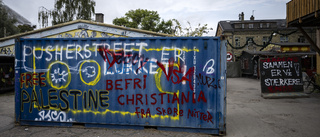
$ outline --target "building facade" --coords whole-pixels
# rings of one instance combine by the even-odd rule
[[[254,20],[254,16],[251,16],[250,20],[244,20],[243,17],[239,17],[239,20],[229,21],[220,21],[217,26],[216,36],[225,36],[228,42],[228,51],[234,55],[234,59],[240,57],[243,51],[248,51],[253,52],[262,50],[266,47],[271,43],[304,43],[308,42],[302,33],[299,32],[297,28],[293,27],[287,27],[286,19],[261,20]],[[309,28],[305,28],[306,32],[310,35],[312,39],[316,39],[316,33],[315,29]],[[242,13],[238,16],[244,16]]]

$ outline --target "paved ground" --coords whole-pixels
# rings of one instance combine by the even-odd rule
[[[227,137],[303,137],[314,137],[319,136],[320,130],[320,93],[313,93],[310,98],[284,99],[263,99],[260,95],[260,84],[258,80],[246,78],[228,78],[227,107]],[[50,136],[92,136],[96,137],[101,136],[109,136],[113,137],[122,136],[150,136],[161,137],[165,136],[198,137],[205,137],[210,135],[196,133],[178,132],[161,131],[154,129],[135,130],[129,129],[102,129],[86,128],[79,126],[75,126],[71,128],[43,127],[24,126],[14,125],[14,92],[9,92],[0,94],[0,136],[6,137],[15,136],[13,137],[24,136],[33,136],[37,137]]]

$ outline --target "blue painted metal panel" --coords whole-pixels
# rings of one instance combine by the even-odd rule
[[[198,130],[207,133],[211,128],[213,133],[225,132],[226,88],[226,49],[225,42],[218,37],[157,37],[155,38],[116,38],[56,39],[21,39],[16,41],[16,77],[15,81],[16,87],[16,121],[21,123],[42,124],[51,125],[47,122],[70,123],[84,123],[90,125],[108,125],[115,124],[121,126],[156,126],[165,129],[173,127]]]

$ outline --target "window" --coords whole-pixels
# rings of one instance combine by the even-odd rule
[[[263,23],[260,23],[260,28],[263,28]]]
[[[300,43],[306,43],[305,37],[303,36],[299,36],[298,41]]]
[[[267,26],[265,27],[269,28],[270,27],[270,23],[266,23]]]
[[[235,45],[236,47],[240,47],[240,38],[239,37],[235,37]]]
[[[268,40],[269,42],[269,37],[267,36],[263,36],[262,40],[263,44],[263,45],[267,44]]]
[[[252,46],[250,45],[252,45],[253,37],[246,37],[246,41],[248,41],[248,45]]]
[[[238,29],[242,27],[242,24],[235,24],[235,28]]]
[[[242,24],[242,28],[245,28],[245,24]]]
[[[250,51],[253,47],[254,48],[252,41],[253,43],[253,37],[246,37],[247,44],[246,48],[247,46],[247,50],[249,50],[250,47]]]
[[[287,43],[288,41],[288,36],[280,36],[280,42],[283,43]]]
[[[253,28],[254,25],[253,24],[249,24],[249,28]]]

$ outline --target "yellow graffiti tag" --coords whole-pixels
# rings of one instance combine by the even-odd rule
[[[199,52],[199,49],[190,49],[184,48],[180,49],[174,48],[168,48],[162,49],[164,48],[152,48],[146,49],[148,48],[143,48],[144,50],[148,52],[149,51],[164,51],[162,50],[167,51],[172,51],[179,50],[180,51],[181,50],[186,52],[190,52],[194,51]]]
[[[77,29],[73,30],[57,34],[45,37],[48,38],[60,38],[58,37],[65,38],[77,38],[75,37],[82,38],[90,38],[94,37],[98,38],[103,37],[126,37],[128,36],[124,36],[110,33],[106,33],[98,31],[90,30]]]
[[[162,88],[161,83],[162,69],[160,68],[158,68],[157,71],[159,73],[155,74],[155,80],[156,86],[159,91],[159,92],[169,94],[174,95],[174,92],[168,91],[164,91]],[[163,118],[169,118],[169,117],[174,120],[179,120],[179,115],[180,111],[179,107],[179,103],[177,103],[178,115],[176,117],[165,115],[167,116],[158,116],[162,119]],[[177,90],[176,94],[179,99],[179,90]],[[174,66],[179,68],[179,65],[175,63],[174,62]]]
[[[49,66],[48,68],[49,68],[46,76],[48,83],[48,84],[57,89],[67,88],[71,81],[71,75],[70,70],[67,64],[63,62],[57,61],[56,62],[52,62]],[[66,84],[64,85],[59,86],[55,86],[52,81],[52,77],[51,79],[49,71],[50,72],[51,72],[52,66],[56,64],[58,64],[65,65],[67,68],[67,72],[68,76],[66,82]]]
[[[94,60],[86,60],[82,62],[79,68],[79,72],[81,81],[87,85],[93,86],[97,84],[99,81],[101,77],[101,68],[99,64]],[[94,63],[98,66],[98,68],[97,75],[95,79],[92,81],[87,83],[83,78],[82,75],[81,71],[82,73],[82,67],[84,63],[87,63],[85,62],[91,63],[89,62]]]
[[[176,51],[182,52],[180,51],[190,52],[194,51],[199,52],[199,49],[192,49],[184,48],[180,49],[176,48],[147,48],[143,47],[143,50],[147,51],[145,52],[154,51],[173,51],[178,50]],[[35,51],[45,51],[47,50],[51,52],[54,51],[61,51],[61,48],[54,49],[56,48],[49,49],[38,47],[37,48],[36,46]],[[88,47],[87,50],[92,51],[97,51],[95,50],[101,51],[98,49],[95,48],[97,47]],[[73,48],[68,49],[70,51],[76,51],[74,50],[80,51],[80,47],[77,48],[79,49]],[[140,49],[136,48],[131,48],[130,50],[136,51],[140,51]],[[123,50],[119,50],[109,49],[109,51],[115,51],[113,52],[121,51]],[[67,50],[67,46],[62,48],[63,51]]]

